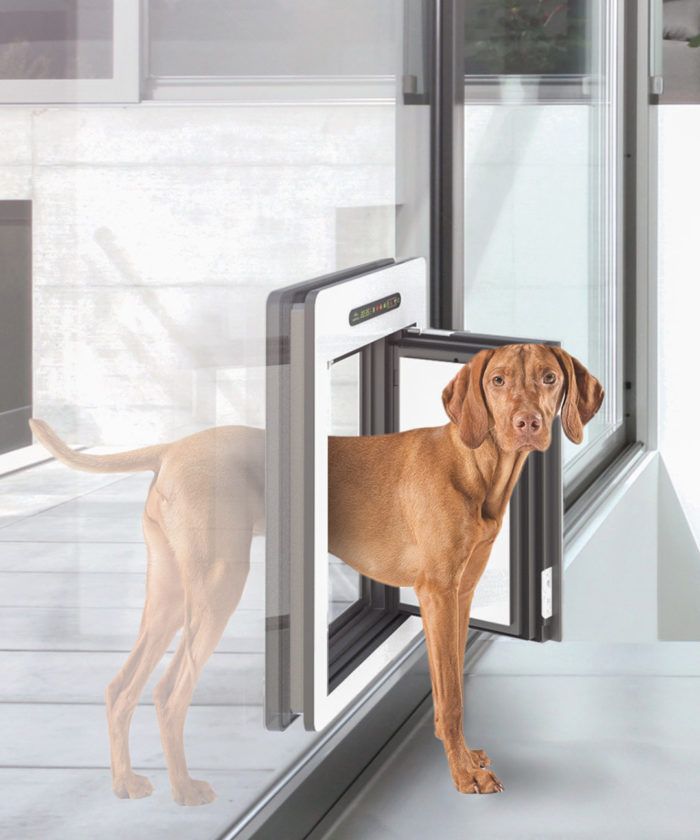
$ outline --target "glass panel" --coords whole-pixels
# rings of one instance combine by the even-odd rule
[[[360,413],[361,409],[360,380],[360,354],[354,354],[336,362],[331,366],[329,374],[331,381],[331,412],[330,435],[360,435]],[[361,575],[339,558],[329,553],[328,623],[330,623],[361,598]]]
[[[0,264],[2,268],[2,279],[0,283],[0,359],[5,360],[0,367],[0,454],[31,445],[32,437],[27,421],[31,414],[32,365],[31,262],[31,201],[0,201]]]
[[[662,5],[660,26],[662,31],[653,33],[652,38],[661,38],[661,65],[663,76],[663,92],[660,98],[661,104],[700,104],[700,4],[687,0],[665,0]],[[653,12],[657,1],[660,5],[662,0],[656,0],[651,6]],[[653,68],[651,72],[659,72]]]
[[[368,261],[396,256],[397,206],[407,216],[412,199],[397,187],[398,160],[406,161],[393,79],[390,96],[348,104],[342,96],[309,105],[253,103],[207,106],[0,108],[3,182],[35,199],[32,238],[33,414],[47,421],[71,448],[86,447],[92,455],[172,442],[215,427],[243,427],[250,436],[238,454],[252,466],[248,473],[226,457],[225,434],[213,437],[215,455],[200,476],[213,530],[228,532],[233,511],[249,513],[263,486],[258,445],[266,425],[266,301],[270,290]],[[249,553],[235,553],[243,569],[251,559],[243,588],[202,671],[186,721],[184,748],[194,776],[209,783],[219,796],[210,808],[174,808],[153,700],[154,687],[182,661],[183,632],[161,643],[152,663],[142,657],[146,639],[137,648],[147,587],[152,586],[142,520],[153,472],[89,473],[51,459],[37,441],[35,463],[20,470],[9,454],[0,455],[0,620],[6,678],[0,685],[5,763],[23,769],[6,773],[0,820],[11,836],[43,835],[47,812],[63,837],[218,837],[314,746],[318,737],[297,720],[282,733],[264,727],[265,537],[256,520]],[[112,795],[104,692],[135,649],[130,666],[140,666],[131,693],[120,693],[123,711],[139,696],[131,730],[132,795],[148,792],[147,776],[157,793],[141,808]],[[401,44],[401,2],[378,0],[391,24],[372,35],[384,56]],[[200,51],[195,27],[172,48],[178,65],[187,66]],[[163,614],[178,617],[178,576],[165,555],[166,582],[173,584]],[[263,8],[270,29],[278,25],[273,4],[230,2],[231,9]],[[342,51],[327,51],[327,70],[338,77],[348,71]],[[339,19],[354,14],[355,0],[334,0]],[[428,169],[428,155],[408,159],[410,174]],[[167,555],[172,526],[165,525],[164,541],[154,546]],[[99,4],[56,5],[49,8],[103,9]],[[254,57],[257,35],[251,34],[246,55]],[[186,493],[193,482],[177,479],[173,484]],[[29,0],[18,1],[11,9],[32,9]],[[309,35],[304,47],[319,47]]]
[[[174,76],[372,76],[396,73],[396,57],[400,55],[402,13],[400,3],[357,0],[351,3],[334,0],[264,0],[149,0],[150,75],[163,77]]]
[[[409,429],[444,425],[449,422],[444,412],[441,396],[444,388],[462,367],[461,363],[401,357],[399,371],[399,429],[403,431]],[[470,615],[473,620],[496,622],[507,626],[511,624],[510,595],[510,541],[509,514],[504,519],[501,530],[494,543],[489,561],[476,589]],[[401,600],[405,603],[418,604],[413,588],[402,587]]]
[[[580,74],[586,72],[587,10],[585,0],[571,0],[563,3],[556,0],[466,0],[465,71],[467,75],[535,74],[560,75]]]
[[[109,79],[113,74],[113,0],[0,0],[0,79]]]
[[[586,455],[623,423],[620,242],[618,236],[621,209],[618,199],[620,149],[617,4],[594,0],[564,4],[531,1],[520,3],[472,3],[467,32],[467,74],[480,69],[495,75],[487,80],[467,75],[465,94],[465,327],[471,331],[504,335],[530,335],[558,341],[601,380],[607,393],[602,409],[585,428],[583,445],[577,446],[564,438],[563,451],[568,476],[585,465]],[[555,74],[569,74],[564,82]]]

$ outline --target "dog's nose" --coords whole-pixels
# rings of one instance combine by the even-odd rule
[[[536,433],[542,428],[542,415],[538,412],[522,412],[515,415],[513,419],[513,425],[519,432],[526,433]]]

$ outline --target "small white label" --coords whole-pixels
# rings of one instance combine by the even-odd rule
[[[541,614],[544,619],[551,618],[553,613],[552,594],[552,567],[549,567],[541,572]]]

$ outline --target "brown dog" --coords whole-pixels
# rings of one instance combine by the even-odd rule
[[[443,427],[418,429],[385,436],[329,439],[329,549],[362,574],[393,586],[413,586],[419,600],[429,656],[435,712],[435,733],[443,742],[455,785],[462,792],[496,792],[503,786],[492,772],[483,768],[490,763],[483,751],[469,751],[463,736],[462,672],[472,597],[489,557],[517,480],[529,452],[548,449],[552,423],[564,399],[561,416],[564,432],[575,444],[583,440],[583,426],[596,414],[604,397],[603,387],[577,359],[558,347],[525,343],[480,351],[443,390],[442,401],[451,422]]]
[[[91,455],[72,451],[42,420],[29,421],[35,436],[57,459],[77,469],[96,472],[128,472],[153,470],[154,474],[142,519],[148,558],[145,601],[138,638],[126,662],[105,691],[110,744],[113,790],[120,798],[139,798],[150,795],[153,789],[148,779],[133,772],[129,750],[129,726],[144,685],[180,627],[183,635],[172,659],[153,692],[173,798],[182,805],[199,805],[214,801],[215,793],[207,782],[189,777],[183,743],[184,724],[191,697],[203,667],[219,641],[229,619],[239,601],[248,575],[250,545],[253,534],[264,532],[264,431],[245,427],[224,427],[201,432],[172,443],[111,455]]]
[[[471,600],[527,453],[549,446],[551,426],[563,399],[562,424],[572,441],[581,442],[584,428],[604,399],[602,386],[578,361],[559,348],[540,345],[509,345],[478,353],[443,391],[443,402],[451,422],[445,426],[374,437],[329,438],[330,550],[363,574],[391,585],[413,585],[420,601],[429,654],[435,707],[436,735],[443,740],[455,784],[463,792],[493,792],[501,788],[483,751],[469,751],[462,734],[462,671]],[[181,642],[154,695],[173,796],[180,804],[205,804],[216,796],[208,784],[188,776],[183,743],[184,721],[196,682],[240,598],[248,572],[250,539],[262,530],[264,515],[264,431],[237,426],[212,429],[169,444],[107,456],[77,453],[66,446],[42,420],[29,422],[36,437],[62,462],[79,469],[100,472],[151,470],[155,473],[142,518],[148,553],[147,591],[140,631],[133,651],[106,691],[114,793],[121,797],[138,798],[152,793],[150,782],[132,771],[128,743],[131,718],[145,683],[179,628],[183,628]]]

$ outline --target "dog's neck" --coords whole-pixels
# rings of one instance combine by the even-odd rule
[[[450,424],[452,436],[460,447],[468,453],[467,458],[473,465],[481,478],[481,493],[478,493],[479,488],[471,487],[471,494],[473,498],[475,489],[482,500],[482,518],[495,520],[500,524],[510,501],[514,488],[529,453],[528,451],[512,452],[503,452],[498,445],[491,429],[480,447],[473,449],[468,448],[461,439],[454,424]]]

